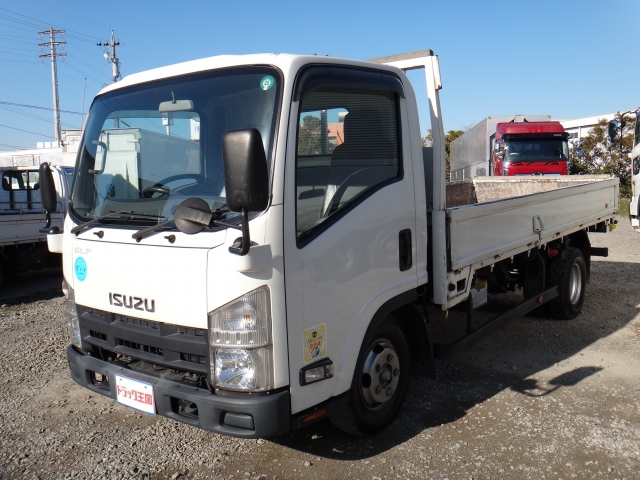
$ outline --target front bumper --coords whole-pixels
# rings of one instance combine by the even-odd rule
[[[97,393],[116,399],[115,382],[110,381],[108,389],[93,382],[94,372],[114,380],[116,373],[152,384],[155,392],[157,414],[189,425],[220,434],[243,438],[264,438],[276,436],[291,429],[290,396],[288,390],[268,395],[254,395],[246,394],[246,397],[229,397],[213,394],[208,390],[190,386],[177,382],[141,373],[80,353],[70,345],[66,351],[72,378],[76,383]],[[180,399],[197,404],[197,416],[183,414],[178,407]]]

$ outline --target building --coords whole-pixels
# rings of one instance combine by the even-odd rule
[[[581,148],[582,143],[581,140],[589,134],[595,125],[597,125],[603,118],[608,122],[616,117],[618,113],[611,113],[609,114],[605,114],[593,116],[574,119],[562,119],[558,120],[563,126],[565,130],[569,135],[569,143],[570,149],[576,148]]]
[[[0,167],[27,166],[38,166],[44,162],[54,165],[67,166],[71,167],[75,166],[75,162],[82,134],[82,130],[63,130],[61,133],[61,143],[53,142],[37,142],[35,149],[21,149],[16,151],[0,152]]]

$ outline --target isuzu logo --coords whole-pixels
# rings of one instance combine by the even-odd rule
[[[155,300],[151,299],[129,296],[123,294],[113,293],[109,292],[109,301],[110,305],[143,311],[151,312],[155,312]]]

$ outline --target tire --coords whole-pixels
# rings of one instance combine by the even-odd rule
[[[522,284],[524,299],[527,300],[541,293],[543,289],[543,270],[539,258],[535,258],[528,262],[524,272],[524,276]]]
[[[399,323],[392,317],[388,317],[367,333],[359,355],[350,392],[350,399],[348,405],[330,416],[331,422],[339,429],[346,433],[354,435],[368,435],[376,433],[390,424],[397,414],[403,402],[409,382],[410,356],[405,332]]]
[[[573,319],[581,312],[584,301],[587,277],[586,272],[586,263],[581,250],[574,248],[568,248],[562,259],[557,259],[550,264],[550,284],[558,286],[559,292],[559,296],[549,302],[551,315],[557,319],[569,320]]]

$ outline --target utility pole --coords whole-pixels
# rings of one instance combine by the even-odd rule
[[[112,66],[112,81],[114,84],[121,75],[119,69],[120,64],[119,60],[116,55],[116,46],[123,46],[124,44],[115,41],[114,31],[111,29],[111,41],[106,43],[101,42],[96,45],[100,46],[109,47],[111,48],[111,52],[105,51],[104,56],[107,60],[111,62]]]
[[[49,30],[38,32],[41,39],[44,34],[48,33],[50,38],[48,42],[40,43],[39,45],[42,50],[45,46],[49,46],[50,50],[49,53],[40,55],[39,56],[42,61],[47,57],[51,57],[52,77],[53,103],[53,107],[55,139],[59,146],[61,139],[61,130],[59,106],[57,71],[56,57],[65,58],[67,54],[63,52],[56,52],[56,46],[64,47],[67,42],[61,41],[56,41],[55,36],[57,34],[64,35],[65,30],[57,30],[52,27]]]

